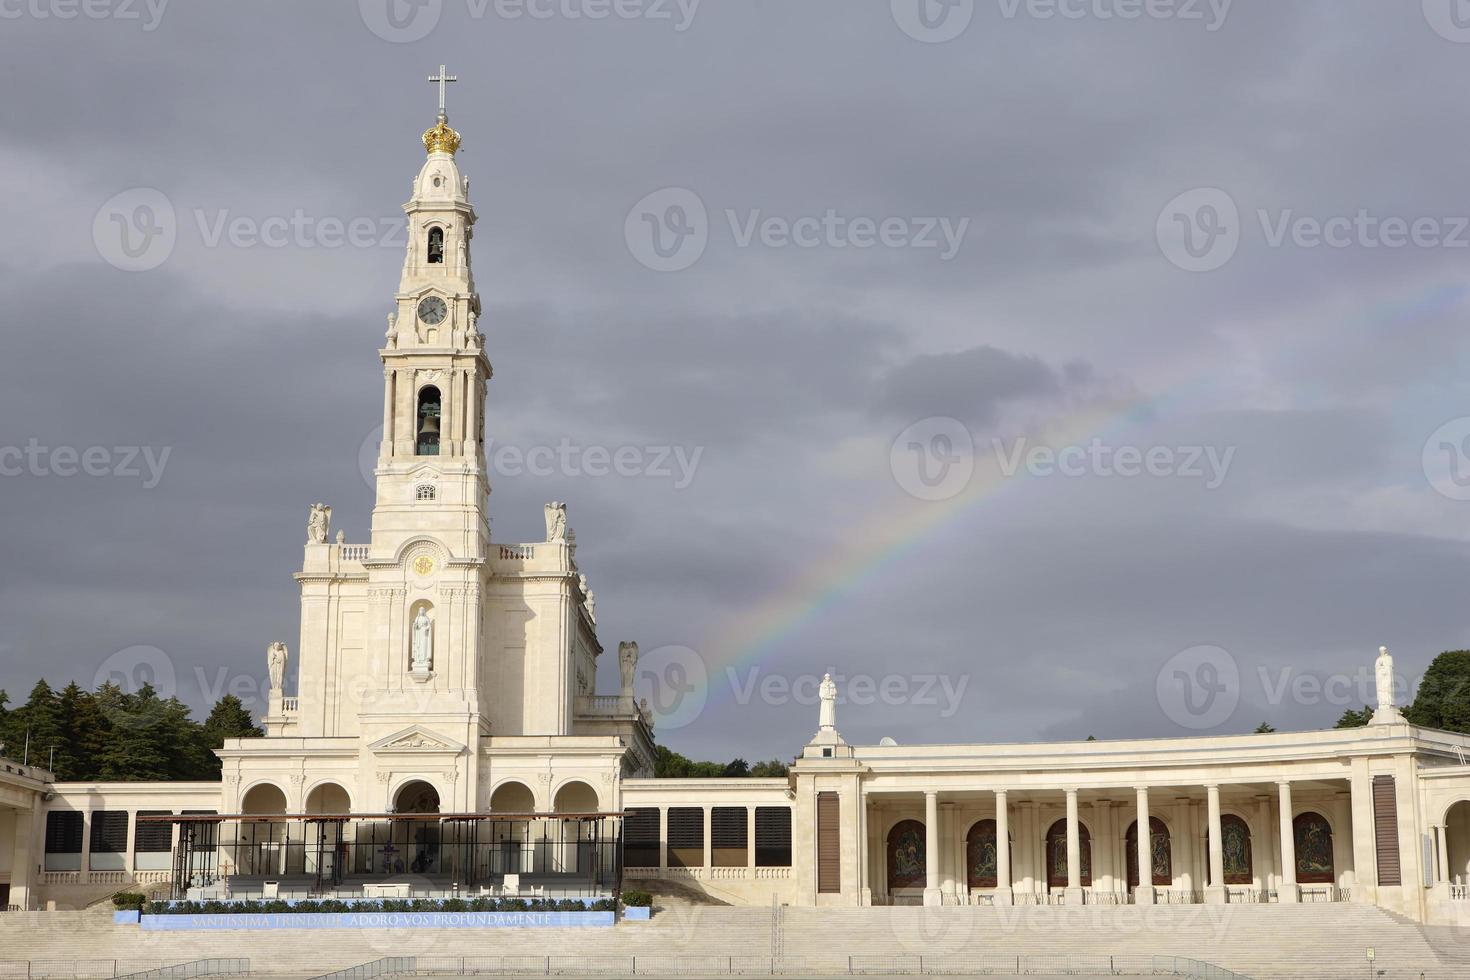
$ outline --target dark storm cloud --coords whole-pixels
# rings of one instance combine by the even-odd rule
[[[87,681],[113,651],[144,643],[169,652],[197,705],[199,672],[262,673],[265,643],[297,636],[294,570],[308,504],[328,500],[351,540],[364,540],[372,499],[357,458],[381,420],[377,350],[402,258],[401,245],[260,247],[208,240],[218,220],[395,218],[422,156],[417,134],[432,121],[431,70],[458,71],[449,106],[481,219],[473,247],[492,361],[488,430],[501,445],[672,446],[701,453],[693,481],[492,473],[495,537],[534,540],[544,500],[569,500],[607,645],[623,638],[740,654],[726,669],[970,677],[958,714],[918,705],[843,706],[848,737],[910,741],[1178,733],[1155,702],[1154,677],[1169,655],[1201,642],[1230,649],[1248,679],[1231,730],[1327,724],[1336,706],[1265,700],[1256,669],[1348,670],[1388,641],[1410,671],[1467,639],[1453,584],[1463,581],[1470,510],[1430,489],[1422,457],[1431,432],[1469,410],[1461,249],[1272,246],[1259,216],[1462,216],[1470,133],[1460,119],[1470,48],[1436,36],[1416,4],[1239,0],[1216,32],[1179,22],[1009,19],[982,3],[968,32],[944,45],[913,41],[882,3],[704,1],[687,31],[648,21],[505,20],[453,2],[422,41],[390,44],[367,28],[356,4],[271,3],[168,5],[156,27],[90,18],[7,20],[0,44],[9,100],[0,139],[0,304],[0,446],[170,447],[163,478],[0,477],[0,684],[17,694],[40,676]],[[1008,476],[932,528],[877,556],[857,547],[890,528],[928,526],[929,504],[904,494],[889,455],[904,425],[935,414],[972,425],[984,461],[999,430],[1046,444],[1235,451],[1218,490],[1181,478]],[[846,219],[969,219],[969,232],[951,261],[913,248],[782,248],[732,239],[728,214],[794,221],[832,211]],[[812,707],[725,699],[667,741],[699,755],[789,756],[810,731]],[[690,188],[709,208],[710,248],[687,272],[658,275],[638,263],[623,232],[632,205],[661,188]],[[1167,201],[1202,186],[1226,190],[1241,211],[1239,252],[1216,273],[1184,273],[1161,254],[1155,226]],[[153,272],[125,274],[106,265],[91,237],[99,204],[136,187],[157,188],[178,212],[178,244]],[[796,596],[799,612],[781,632],[755,634],[764,609]]]

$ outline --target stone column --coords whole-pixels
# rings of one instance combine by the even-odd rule
[[[881,808],[876,804],[865,804],[865,816],[868,839],[866,873],[869,885],[867,891],[868,904],[876,904],[878,897],[884,894],[886,871],[886,855],[880,838],[882,823]]]
[[[1154,905],[1156,895],[1152,879],[1151,829],[1148,788],[1141,786],[1136,788],[1137,863],[1139,882],[1135,894],[1135,903],[1139,905]]]
[[[756,807],[752,805],[747,805],[747,866],[753,870],[757,865],[756,856]]]
[[[1026,800],[1018,802],[1017,853],[1019,857],[1017,873],[1021,876],[1021,887],[1023,892],[1029,895],[1036,893],[1036,861],[1032,853],[1035,805],[1034,801]]]
[[[125,869],[129,875],[136,875],[137,871],[136,862],[136,844],[137,810],[128,810],[127,815],[126,850]]]
[[[78,877],[79,883],[89,883],[90,877],[91,833],[93,818],[93,810],[86,809],[81,812],[83,817],[82,836],[82,849]]]
[[[659,807],[659,860],[658,867],[662,870],[667,870],[669,866],[668,861],[668,807]]]
[[[1283,780],[1278,783],[1279,793],[1279,814],[1282,867],[1278,887],[1278,898],[1281,903],[1291,904],[1300,902],[1300,893],[1296,878],[1296,859],[1294,847],[1294,839],[1293,808],[1290,782]]]
[[[1007,790],[996,790],[995,795],[997,851],[997,887],[994,898],[995,905],[1007,906],[1012,904],[1013,896],[1009,820]],[[968,888],[968,877],[965,884]]]
[[[925,796],[925,805],[926,885],[923,900],[924,906],[939,906],[942,902],[942,893],[940,887],[940,851],[939,846],[941,833],[938,815],[938,797],[936,791],[926,791]]]
[[[1084,894],[1081,882],[1081,854],[1078,791],[1074,789],[1066,789],[1067,848],[1067,868],[1068,882],[1064,895],[1064,900],[1067,905],[1082,905],[1084,900]]]
[[[1207,904],[1225,904],[1227,900],[1227,891],[1224,881],[1224,870],[1220,792],[1218,785],[1207,785],[1209,879],[1205,895]]]
[[[1356,903],[1376,904],[1376,844],[1373,824],[1371,779],[1367,757],[1355,757],[1351,764],[1350,800],[1353,850],[1354,883],[1352,901]]]
[[[384,459],[392,458],[394,454],[394,373],[392,369],[385,369],[384,374],[385,380],[384,399],[383,436],[381,444],[380,457]]]
[[[1274,863],[1274,851],[1271,843],[1270,826],[1270,796],[1260,795],[1256,797],[1258,805],[1257,825],[1259,829],[1259,837],[1253,836],[1252,858],[1260,882],[1261,900],[1265,902],[1265,896],[1272,887],[1275,874]]]
[[[954,844],[955,806],[954,802],[946,802],[940,805],[940,886],[942,894],[952,899],[956,894],[955,848]]]
[[[703,822],[704,826],[703,837],[703,868],[708,869],[713,868],[712,841],[713,830],[712,821],[712,805],[706,804],[703,808]]]
[[[1447,846],[1446,826],[1440,825],[1435,827],[1438,851],[1436,865],[1437,876],[1439,881],[1444,882],[1450,881],[1450,873],[1449,858]]]
[[[479,418],[482,407],[480,397],[481,388],[479,384],[477,370],[472,370],[470,374],[468,396],[468,413],[469,427],[466,437],[466,456],[472,459],[477,458],[479,454]]]
[[[32,906],[31,895],[35,875],[36,855],[40,851],[35,846],[39,836],[36,832],[38,806],[33,802],[30,809],[16,809],[15,814],[15,838],[13,843],[10,897],[8,903],[28,911]]]
[[[1193,870],[1195,829],[1193,820],[1192,803],[1188,798],[1175,798],[1178,830],[1177,838],[1173,841],[1175,862],[1177,866],[1176,877],[1180,889],[1187,893],[1192,893],[1195,876]]]

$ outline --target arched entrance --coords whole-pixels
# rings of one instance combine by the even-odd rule
[[[1047,876],[1049,886],[1054,889],[1068,887],[1067,842],[1067,821],[1063,819],[1055,822],[1047,832]],[[1080,886],[1087,887],[1092,886],[1091,851],[1090,832],[1086,824],[1079,821],[1080,875]]]
[[[492,821],[490,832],[495,845],[487,856],[488,864],[485,872],[498,875],[533,873],[536,869],[535,843],[532,839],[532,823],[528,820]],[[490,799],[490,809],[493,814],[524,816],[536,812],[535,796],[531,789],[523,783],[511,781],[496,787]]]
[[[923,824],[914,820],[906,820],[898,823],[890,831],[887,838],[887,879],[888,893],[892,895],[902,890],[923,889],[926,884],[926,832]]]
[[[1249,885],[1254,884],[1253,860],[1251,838],[1249,827],[1245,820],[1235,814],[1225,814],[1221,820],[1222,846],[1224,869],[1224,880],[1226,884]]]
[[[394,821],[391,843],[385,855],[392,874],[432,875],[439,871],[442,863],[442,827],[438,821],[414,819]],[[440,813],[440,799],[438,791],[429,783],[422,781],[412,781],[401,787],[395,795],[394,814],[421,816]]]
[[[999,886],[998,845],[997,823],[993,818],[977,821],[970,829],[966,838],[967,881],[971,888],[994,888]]]
[[[546,832],[558,838],[549,848],[550,870],[561,873],[578,874],[592,874],[597,871],[595,846],[592,842],[594,835],[594,820],[543,822]],[[560,786],[555,795],[553,810],[558,813],[577,814],[590,814],[598,812],[599,804],[597,793],[590,785],[580,781],[573,781]]]
[[[1335,873],[1332,830],[1328,821],[1319,813],[1308,811],[1296,816],[1293,822],[1297,868],[1297,881],[1304,884],[1317,883],[1332,883],[1335,879]]]
[[[1447,881],[1462,883],[1470,879],[1470,800],[1457,801],[1446,810],[1444,821],[1445,833],[1444,842],[1445,854],[1443,859],[1447,872]]]
[[[244,876],[274,876],[286,873],[288,825],[282,821],[242,822],[235,852],[238,863],[237,873]],[[241,801],[241,813],[249,815],[274,816],[287,814],[288,802],[285,792],[274,784],[262,783],[248,789]]]
[[[1158,887],[1167,887],[1173,884],[1171,842],[1168,828],[1160,818],[1150,816],[1150,844],[1147,850],[1151,857],[1151,885]],[[1125,837],[1128,885],[1131,890],[1141,884],[1138,857],[1138,824],[1136,820],[1128,827]]]
[[[325,882],[340,883],[348,861],[347,822],[339,820],[321,821],[310,821],[306,823],[304,871],[317,876],[319,886]],[[351,813],[351,801],[347,790],[337,783],[325,782],[312,788],[306,798],[305,812],[309,814],[342,816]]]

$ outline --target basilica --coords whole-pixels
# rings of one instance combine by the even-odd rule
[[[370,536],[359,544],[332,530],[330,506],[310,505],[300,571],[300,634],[292,643],[260,637],[272,686],[262,737],[226,742],[220,783],[57,783],[43,769],[0,760],[0,885],[13,909],[79,908],[125,889],[181,898],[529,896],[610,897],[629,887],[693,890],[731,905],[1145,905],[1159,903],[1372,903],[1423,923],[1470,919],[1470,737],[1408,725],[1382,684],[1372,725],[1348,730],[1064,744],[957,744],[855,745],[843,739],[830,685],[824,685],[822,710],[787,779],[654,779],[654,718],[634,694],[638,646],[617,645],[619,690],[599,693],[597,611],[565,503],[546,504],[544,540],[515,544],[491,540],[484,403],[492,372],[471,263],[476,214],[442,96],[450,75],[439,72],[440,108],[405,210],[409,244],[382,347],[382,426]]]

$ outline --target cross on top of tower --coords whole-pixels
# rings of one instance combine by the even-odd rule
[[[446,100],[447,96],[447,84],[458,81],[457,76],[448,75],[446,65],[441,65],[437,76],[429,76],[428,81],[432,83],[437,83],[439,87],[439,116],[447,116]]]

